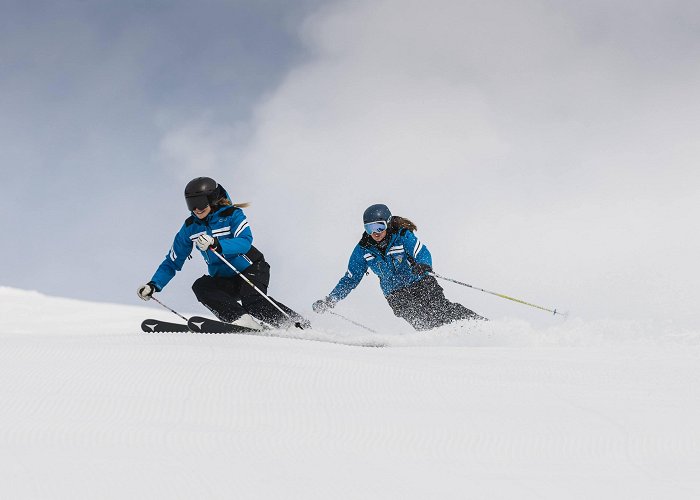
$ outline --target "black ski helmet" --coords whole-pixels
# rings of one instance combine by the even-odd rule
[[[207,177],[199,177],[192,180],[186,185],[184,193],[188,209],[192,211],[196,209],[202,210],[209,205],[213,205],[221,196],[221,189],[219,185],[214,179]]]
[[[389,209],[386,205],[382,204],[374,204],[369,207],[364,211],[363,218],[363,223],[366,224],[372,222],[384,221],[388,225],[392,215]]]

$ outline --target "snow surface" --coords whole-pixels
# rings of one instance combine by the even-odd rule
[[[455,325],[427,333],[369,334],[336,318],[324,317],[322,330],[287,333],[322,340],[378,340],[390,346],[382,348],[354,347],[323,342],[235,335],[141,334],[139,324],[146,316],[176,321],[176,317],[156,305],[128,306],[84,302],[0,287],[0,499],[380,498],[384,499],[469,498],[492,499],[700,499],[700,333],[662,324],[601,321],[593,323],[573,318],[543,327],[517,320],[500,320],[480,325]]]

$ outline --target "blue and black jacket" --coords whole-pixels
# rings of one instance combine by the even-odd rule
[[[234,206],[216,206],[206,218],[200,220],[193,214],[186,220],[174,239],[172,247],[165,258],[156,271],[151,280],[159,291],[163,289],[174,276],[176,272],[181,270],[186,260],[190,255],[194,247],[194,243],[198,236],[205,233],[217,238],[221,248],[220,252],[237,270],[242,272],[254,263],[264,259],[263,254],[252,245],[253,236],[245,215],[242,209]],[[219,277],[232,277],[237,274],[208,249],[201,253],[208,266],[208,272],[210,276]]]
[[[432,258],[430,252],[413,232],[405,228],[397,228],[390,225],[385,238],[381,243],[381,247],[366,232],[355,247],[350,257],[347,271],[329,295],[329,299],[336,302],[345,298],[360,282],[365,274],[370,270],[379,277],[381,290],[385,296],[411,285],[423,279],[426,275],[413,273],[412,269],[418,263],[432,266]]]

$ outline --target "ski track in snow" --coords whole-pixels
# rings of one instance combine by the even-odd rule
[[[700,334],[671,327],[600,320],[594,324],[572,319],[541,330],[516,320],[448,326],[433,332],[373,335],[351,327],[334,331],[292,331],[293,335],[326,340],[381,341],[387,348],[353,347],[322,342],[238,335],[142,334],[138,325],[147,316],[171,319],[149,308],[99,304],[47,297],[36,293],[0,288],[0,311],[4,322],[0,335],[0,498],[190,499],[195,498],[569,498],[699,498],[700,436],[697,424],[700,419]]]

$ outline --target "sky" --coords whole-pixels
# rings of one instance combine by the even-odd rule
[[[134,304],[136,287],[149,280],[187,214],[181,190],[189,179],[203,174],[216,178],[236,200],[253,203],[247,210],[257,245],[272,265],[271,295],[309,315],[311,301],[326,295],[343,273],[353,247],[361,235],[361,214],[368,205],[380,202],[417,223],[419,236],[432,252],[436,273],[583,318],[665,322],[684,328],[700,326],[695,294],[700,243],[695,221],[700,210],[699,134],[700,98],[700,7],[697,2],[644,0],[633,5],[620,1],[308,1],[298,2],[4,2],[0,30],[0,179],[5,190],[0,205],[12,229],[1,251],[1,284],[69,297]],[[556,320],[538,310],[447,283],[446,295],[491,318],[512,317],[548,324]],[[370,276],[337,310],[367,322],[401,326],[382,299],[375,278]],[[206,269],[197,255],[160,295],[169,305],[200,313],[189,286]]]

